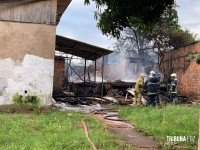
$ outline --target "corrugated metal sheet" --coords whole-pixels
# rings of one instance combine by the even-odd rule
[[[65,37],[59,36],[57,34],[56,39],[56,50],[69,54],[80,57],[85,58],[89,60],[93,60],[93,61],[97,59],[102,57],[103,56],[107,55],[113,52],[113,51],[106,49],[102,48],[92,45],[82,42]]]

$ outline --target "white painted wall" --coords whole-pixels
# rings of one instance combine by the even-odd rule
[[[45,59],[37,56],[26,54],[22,62],[13,60],[11,58],[1,59],[0,60],[0,105],[7,104],[12,104],[12,95],[18,92],[22,94],[23,94],[25,90],[27,90],[29,94],[34,93],[40,96],[42,101],[40,105],[50,105],[51,103],[52,98],[53,80],[53,73],[54,61],[50,59]]]

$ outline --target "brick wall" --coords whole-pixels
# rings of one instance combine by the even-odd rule
[[[54,64],[54,77],[53,90],[56,91],[60,91],[61,84],[62,86],[64,82],[64,75],[65,61],[62,59],[55,59]]]
[[[161,68],[164,75],[164,76],[169,78],[171,73],[177,73],[178,83],[178,93],[182,95],[186,95],[189,96],[194,99],[199,100],[200,98],[200,65],[198,65],[193,59],[191,62],[187,62],[186,59],[186,57],[190,54],[194,54],[198,52],[200,52],[200,42],[196,42],[192,44],[186,46],[169,52],[164,55],[163,63],[161,64]]]

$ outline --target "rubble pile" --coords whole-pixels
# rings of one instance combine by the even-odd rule
[[[69,84],[69,87],[62,87],[60,92],[54,91],[53,94],[54,101],[66,103],[72,105],[90,105],[98,102],[99,103],[107,104],[110,103],[119,104],[124,101],[127,91],[128,88],[133,87],[135,83],[133,82],[125,82],[119,81],[117,82],[109,82],[103,83],[103,91],[102,88],[102,83],[87,82],[85,83],[73,83]],[[128,99],[129,98],[131,104],[133,102],[132,97],[134,97],[130,95],[126,98]]]
[[[108,82],[100,83],[89,82],[83,83],[72,83],[67,87],[62,87],[60,92],[53,92],[53,97],[55,101],[59,103],[63,103],[60,107],[64,106],[67,107],[76,106],[74,105],[86,107],[87,106],[94,106],[98,104],[115,104],[128,105],[133,103],[134,97],[134,87],[135,83],[133,82],[126,82],[118,81],[116,82]],[[165,104],[170,103],[170,95],[168,91],[168,87],[163,84],[160,84],[159,90],[159,94],[158,94],[160,102],[164,102]],[[193,102],[186,96],[178,95],[176,99],[176,104],[187,103],[191,104]],[[142,97],[142,103],[146,106],[146,102],[147,96]],[[103,85],[103,89],[102,91],[102,87]]]

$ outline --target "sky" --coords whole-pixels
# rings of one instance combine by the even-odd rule
[[[112,50],[113,45],[115,41],[115,40],[105,36],[102,33],[96,26],[97,22],[94,18],[94,10],[96,9],[94,4],[92,2],[92,4],[88,6],[84,5],[84,0],[72,0],[72,1],[64,13],[57,27],[57,35],[61,35],[70,38],[90,44]],[[193,32],[193,33],[198,34],[197,38],[200,39],[200,0],[176,0],[177,4],[179,7],[177,8],[179,20],[179,24],[184,28],[186,28]]]

